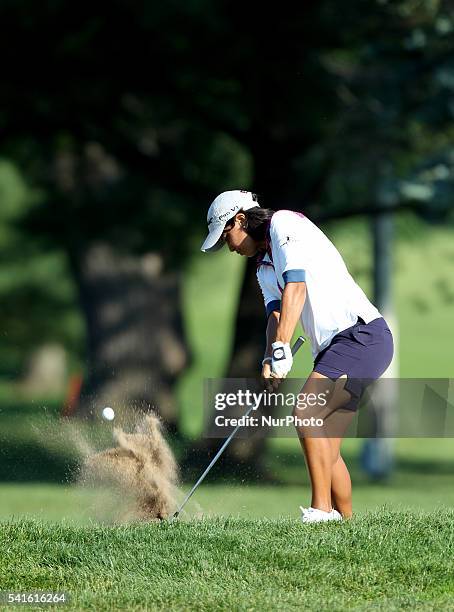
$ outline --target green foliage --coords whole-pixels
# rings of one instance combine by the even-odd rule
[[[422,0],[374,1],[354,0],[344,3],[342,13],[333,0],[301,5],[276,17],[275,11],[262,8],[259,28],[255,6],[228,6],[221,2],[142,6],[111,2],[108,20],[101,8],[71,5],[59,0],[40,10],[28,1],[2,3],[5,49],[18,39],[24,41],[15,58],[17,73],[6,89],[0,120],[3,153],[19,161],[29,177],[45,190],[38,213],[31,225],[73,251],[86,241],[102,237],[125,249],[163,249],[168,262],[179,264],[191,246],[186,237],[203,224],[206,205],[214,192],[240,185],[263,191],[278,206],[290,199],[329,213],[385,201],[419,204],[423,212],[433,208],[438,219],[446,215],[451,200],[454,72],[452,35],[454,19],[449,2]],[[50,72],[33,81],[21,77],[44,65]],[[424,190],[409,187],[412,182],[432,185],[432,194],[421,199]],[[54,72],[58,74],[59,88],[54,87]],[[427,168],[438,171],[428,179]],[[45,41],[39,33],[49,31]]]
[[[44,339],[58,339],[79,355],[83,328],[74,306],[78,262],[87,245],[98,240],[110,242],[120,251],[160,251],[167,266],[186,267],[205,224],[206,207],[221,190],[243,186],[264,195],[265,205],[306,209],[315,220],[378,205],[411,205],[431,221],[452,220],[454,161],[453,153],[454,19],[450,3],[436,0],[350,0],[341,6],[333,0],[299,4],[277,16],[274,7],[261,7],[259,26],[256,5],[209,2],[130,4],[114,0],[107,11],[97,5],[88,7],[56,0],[43,7],[30,0],[4,1],[0,8],[2,58],[15,69],[3,84],[0,108],[0,154],[15,164],[0,171],[0,243],[9,265],[0,272],[0,291],[5,310],[1,332],[5,341],[0,370],[11,373],[20,367],[20,355]]]
[[[454,191],[453,136],[454,45],[453,40],[454,16],[449,2],[409,1],[390,2],[383,0],[366,3],[359,1],[346,4],[339,48],[328,49],[321,57],[322,64],[337,82],[335,90],[339,106],[338,118],[320,146],[332,161],[332,171],[327,181],[325,200],[338,208],[363,208],[367,206],[413,204],[424,216],[438,220],[451,218]],[[349,15],[353,18],[347,23]]]
[[[43,250],[40,238],[25,232],[19,226],[24,216],[35,207],[39,194],[28,188],[24,179],[12,162],[0,161],[0,247],[3,256],[0,265],[0,300],[2,304],[0,319],[0,376],[14,376],[21,372],[24,365],[25,356],[34,348],[50,341],[61,343],[76,357],[81,355],[83,327],[75,302],[75,289],[69,273],[65,253],[58,249]]]
[[[238,84],[224,75],[209,74],[200,58],[207,52],[206,43],[218,35],[222,20],[216,9],[197,2],[181,8],[175,5],[131,6],[116,1],[110,6],[108,16],[98,7],[69,6],[60,0],[47,5],[46,10],[38,11],[33,3],[3,3],[1,16],[6,35],[2,42],[7,48],[13,39],[25,41],[14,60],[23,90],[20,95],[14,77],[6,91],[0,121],[3,154],[17,160],[31,182],[42,187],[42,198],[28,218],[26,228],[47,238],[48,244],[63,246],[74,260],[87,244],[95,240],[107,241],[126,251],[161,251],[167,264],[180,264],[185,258],[193,228],[203,226],[207,203],[218,190],[250,184],[252,176],[250,152],[217,119],[226,117],[234,125],[240,120],[236,107],[230,111],[226,108],[238,94]],[[54,80],[40,71],[41,81],[23,79],[37,64],[58,72],[58,87],[54,87]],[[45,41],[39,32],[48,31]]]

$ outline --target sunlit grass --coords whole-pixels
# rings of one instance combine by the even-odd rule
[[[227,518],[117,527],[93,526],[51,525],[36,521],[16,522],[2,525],[0,536],[0,570],[3,590],[23,591],[42,590],[67,593],[71,598],[67,610],[256,610],[329,610],[368,609],[372,602],[375,609],[450,609],[454,592],[454,515],[452,511],[424,514],[420,512],[393,512],[384,507],[376,511],[343,523],[307,525],[286,518],[253,520]]]

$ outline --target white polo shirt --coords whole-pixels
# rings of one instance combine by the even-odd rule
[[[304,331],[311,341],[313,357],[328,346],[334,336],[356,323],[358,316],[367,323],[382,316],[351,276],[338,250],[322,231],[304,215],[293,211],[281,210],[274,214],[270,222],[268,252],[258,266],[257,276],[264,298],[265,305],[268,315],[274,310],[280,310],[281,295],[286,283],[304,281],[306,285],[306,298],[300,320]]]

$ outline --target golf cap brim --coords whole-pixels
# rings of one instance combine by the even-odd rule
[[[213,252],[217,251],[223,247],[224,243],[221,239],[226,223],[231,219],[239,212],[254,208],[260,207],[257,201],[257,197],[252,192],[241,190],[234,190],[225,192],[217,196],[210,206],[208,211],[207,220],[209,232],[201,247],[201,252]]]
[[[225,228],[221,226],[216,228],[208,234],[201,248],[201,252],[214,252],[220,250],[224,246],[224,242],[221,239],[222,234],[224,229]]]

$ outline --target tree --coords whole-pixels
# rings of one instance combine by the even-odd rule
[[[130,333],[129,347],[143,346],[143,334],[151,341],[141,359],[145,369],[132,399],[162,403],[146,387],[146,372],[154,369],[156,385],[166,381],[166,397],[189,355],[179,315],[179,280],[212,197],[224,189],[246,187],[263,195],[262,203],[273,208],[302,208],[316,221],[330,216],[363,212],[384,191],[398,205],[407,202],[420,206],[421,180],[446,194],[445,203],[450,202],[451,168],[447,163],[442,180],[436,159],[448,159],[452,114],[448,99],[451,88],[451,15],[445,3],[407,0],[397,2],[350,0],[341,8],[332,0],[303,3],[276,17],[275,7],[260,6],[260,26],[255,4],[237,6],[223,1],[136,5],[114,0],[107,13],[101,5],[86,7],[57,0],[38,7],[29,0],[4,1],[1,8],[3,57],[15,48],[14,68],[4,81],[0,118],[0,153],[18,163],[29,183],[41,189],[41,197],[27,219],[26,229],[66,251],[81,298],[88,336],[88,389],[101,394],[109,370],[120,380],[129,377],[125,363],[138,358],[134,347],[124,353],[123,335]],[[254,266],[248,265],[239,310],[233,362],[242,364],[245,376],[255,370],[262,350],[263,309],[255,293]],[[143,308],[162,313],[152,320],[146,315],[135,318],[131,298],[136,291],[143,306],[152,293],[155,297]],[[156,356],[165,353],[169,345],[179,346],[169,370]],[[435,211],[440,201],[435,195],[423,208]],[[156,305],[161,294],[168,300],[160,312]],[[105,312],[117,312],[109,324]],[[166,419],[176,422],[170,408]],[[105,293],[95,291],[103,282]]]
[[[188,361],[189,354],[181,319],[179,283],[195,226],[199,227],[210,189],[245,176],[243,150],[223,132],[204,126],[203,117],[195,117],[192,105],[192,74],[197,75],[197,45],[188,56],[186,24],[174,24],[175,8],[164,6],[126,6],[121,1],[109,6],[108,22],[102,7],[86,8],[58,1],[39,8],[31,2],[3,2],[1,18],[5,29],[3,49],[18,48],[13,71],[3,95],[0,129],[2,134],[1,153],[18,163],[29,183],[41,189],[41,196],[22,227],[47,242],[48,249],[55,245],[65,249],[78,290],[87,330],[87,377],[82,412],[89,413],[94,401],[105,402],[110,399],[151,403],[163,411],[168,425],[176,425],[176,413],[169,407],[172,385]],[[203,7],[188,6],[186,17],[203,29]],[[122,32],[129,44],[118,46],[118,32]],[[148,61],[149,75],[144,77],[140,63]],[[131,370],[137,371],[140,361],[142,373],[140,379],[132,377]]]

